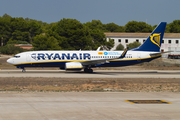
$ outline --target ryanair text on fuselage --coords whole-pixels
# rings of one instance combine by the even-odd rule
[[[34,53],[30,55],[32,56],[31,57],[36,60],[75,60],[73,59],[80,60],[90,60],[91,56],[91,54],[87,53]],[[116,52],[98,52],[98,55],[121,55],[120,53]]]

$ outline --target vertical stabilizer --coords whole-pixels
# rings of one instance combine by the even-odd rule
[[[161,22],[150,35],[142,45],[136,48],[130,50],[135,51],[149,51],[156,52],[160,52],[161,43],[164,35],[165,28],[167,23],[165,22]]]

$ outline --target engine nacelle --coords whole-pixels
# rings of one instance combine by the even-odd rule
[[[77,62],[69,62],[65,63],[65,69],[68,70],[81,70],[83,67],[81,63]]]

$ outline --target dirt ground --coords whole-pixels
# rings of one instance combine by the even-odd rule
[[[4,78],[0,77],[0,91],[21,91],[25,92],[32,91],[45,92],[49,91],[58,92],[73,92],[71,91],[80,92],[94,92],[99,91],[104,92],[108,91],[117,92],[180,92],[180,79],[166,79],[156,78],[158,79],[150,78],[145,78],[147,79],[141,78],[111,78],[101,79],[95,78],[97,79],[92,79],[68,78],[13,78]]]
[[[121,78],[117,79],[113,78],[99,79],[98,78],[94,79],[81,79],[75,78],[77,79],[69,78],[13,78],[4,78],[0,77],[0,91],[15,91],[28,92],[32,91],[45,92],[51,91],[56,92],[65,92],[69,91],[82,92],[102,91],[104,92],[108,91],[117,92],[180,92],[180,79],[166,79],[156,78],[158,79],[150,78],[145,78],[147,79],[141,78],[130,78],[132,79],[126,78],[127,79]],[[97,69],[109,69],[130,70],[163,70],[180,70],[180,60],[176,60],[160,58],[150,62],[137,65],[133,66],[122,67],[112,68],[94,68]],[[8,56],[4,57],[0,57],[0,69],[17,69],[16,67],[7,63]],[[58,70],[60,68],[25,68],[28,69],[56,69]]]

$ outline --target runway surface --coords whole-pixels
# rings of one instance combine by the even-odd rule
[[[85,73],[82,71],[77,71],[79,72],[74,71],[68,72],[61,70],[26,70],[26,72],[24,73],[19,69],[15,70],[0,70],[0,77],[53,77],[70,78],[180,78],[180,70],[138,70],[134,71],[122,70],[94,70],[94,73]]]
[[[0,92],[0,120],[121,120],[119,119],[128,120],[156,120],[154,119],[163,120],[170,120],[168,119],[178,120],[180,117],[180,93],[147,93],[125,92],[117,92],[119,93],[111,92],[112,93],[106,92],[78,92],[56,93],[28,93],[6,92]],[[159,99],[167,101],[173,104],[134,104],[124,101],[127,100],[159,100]]]

